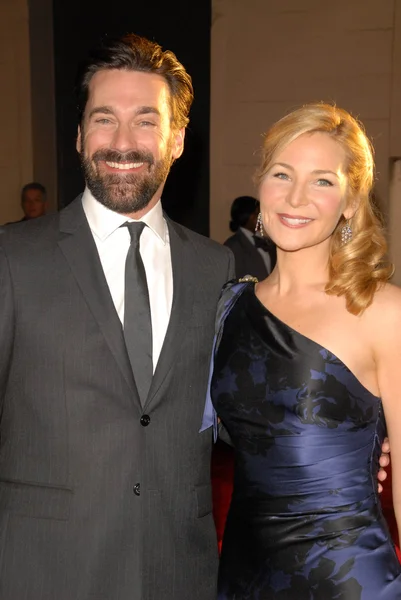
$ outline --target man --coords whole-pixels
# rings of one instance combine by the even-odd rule
[[[231,208],[231,214],[230,229],[235,233],[223,243],[233,252],[235,259],[236,276],[239,278],[249,275],[256,277],[261,281],[267,277],[274,267],[276,260],[276,252],[275,245],[270,240],[254,234],[256,227],[259,210],[259,202],[254,198],[250,196],[239,196],[233,202]]]
[[[46,212],[47,203],[46,198],[46,189],[42,184],[35,182],[26,184],[22,189],[21,194],[21,204],[24,215],[23,220],[27,220],[43,216]]]
[[[159,199],[172,162],[181,155],[192,96],[191,79],[174,55],[142,37],[131,35],[107,42],[89,58],[78,79],[80,117],[77,144],[86,179],[85,193],[60,213],[5,229],[0,237],[0,389],[2,404],[0,464],[0,496],[1,600],[214,600],[216,593],[217,547],[212,512],[210,476],[211,429],[199,434],[205,399],[217,301],[223,284],[233,276],[233,260],[229,250],[178,225],[163,215]]]
[[[31,182],[24,186],[21,191],[21,205],[24,215],[18,222],[30,220],[45,215],[47,206],[46,191],[45,187],[41,184],[36,182]]]

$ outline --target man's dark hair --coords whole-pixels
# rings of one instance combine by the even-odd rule
[[[259,206],[259,202],[256,198],[249,196],[240,196],[235,199],[232,204],[231,209],[231,216],[230,227],[231,231],[235,232],[241,227],[245,227],[251,215],[256,211]]]
[[[28,190],[36,190],[40,191],[43,195],[45,200],[46,192],[46,188],[41,184],[37,182],[32,182],[23,186],[23,187],[21,191],[21,202],[25,201],[24,200],[25,194]]]
[[[170,51],[163,51],[160,45],[145,38],[134,34],[128,34],[120,38],[106,39],[90,53],[87,59],[79,67],[76,82],[76,90],[78,105],[79,121],[81,126],[89,93],[89,84],[94,74],[100,70],[109,69],[114,69],[130,71],[137,71],[161,75],[166,81],[170,91],[172,124],[179,129],[186,126],[189,121],[188,115],[193,99],[192,79],[183,66],[177,59],[174,53]]]

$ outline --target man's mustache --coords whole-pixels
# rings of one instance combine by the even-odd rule
[[[115,162],[117,163],[122,162],[149,163],[147,164],[151,167],[154,163],[154,159],[153,155],[149,152],[134,150],[128,151],[124,153],[115,150],[105,149],[101,149],[94,152],[92,156],[92,161],[96,163],[100,161]]]

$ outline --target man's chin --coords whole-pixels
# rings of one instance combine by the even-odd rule
[[[137,200],[138,193],[134,186],[132,189],[125,186],[122,188],[116,185],[117,186],[110,186],[107,192],[107,196],[109,200],[117,205],[123,203],[127,203],[134,204],[141,201]]]
[[[99,202],[111,210],[120,214],[128,214],[137,212],[145,209],[150,203],[153,197],[139,198],[137,194],[133,193],[126,189],[122,190],[115,186],[115,189],[108,188],[107,194],[103,194],[99,197],[94,196]]]

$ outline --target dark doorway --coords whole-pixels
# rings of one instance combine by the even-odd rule
[[[168,3],[158,0],[152,3],[126,2],[104,10],[98,0],[71,0],[64,2],[53,0],[55,64],[55,83],[57,134],[58,188],[59,207],[67,206],[83,189],[83,182],[75,148],[77,121],[74,92],[74,83],[77,66],[92,46],[96,45],[103,35],[120,35],[131,31],[155,40],[164,48],[173,50],[194,79],[195,99],[191,112],[184,154],[173,167],[163,194],[163,206],[169,216],[181,223],[205,235],[209,234],[209,158],[210,36],[211,6],[210,1],[192,2],[177,0]]]

